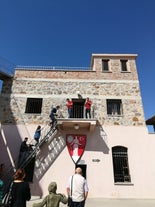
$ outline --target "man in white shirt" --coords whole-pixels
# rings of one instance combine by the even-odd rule
[[[77,167],[75,171],[75,175],[71,176],[68,181],[66,192],[67,190],[67,193],[68,197],[72,197],[73,204],[72,207],[84,207],[86,198],[87,198],[88,194],[88,187],[86,179],[82,176],[82,169],[79,167]]]

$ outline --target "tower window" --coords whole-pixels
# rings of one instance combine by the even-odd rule
[[[102,62],[102,71],[109,71],[109,60],[107,59],[103,59]]]
[[[27,98],[26,109],[25,108],[25,113],[36,113],[40,114],[41,113],[42,105],[42,98]]]
[[[121,70],[124,71],[128,71],[127,64],[127,60],[120,60],[121,62]]]

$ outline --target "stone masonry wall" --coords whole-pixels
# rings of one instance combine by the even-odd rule
[[[121,72],[120,65],[118,60],[111,60],[111,71],[103,74],[101,67],[101,59],[96,59],[95,61],[96,71],[65,71],[43,70],[31,70],[30,68],[27,70],[19,69],[15,71],[15,75],[13,80],[8,80],[4,81],[1,97],[1,115],[2,123],[8,124],[12,123],[13,124],[25,123],[30,124],[46,124],[49,120],[49,114],[52,106],[60,105],[63,116],[67,118],[67,110],[65,103],[66,98],[77,98],[77,91],[79,91],[83,98],[89,97],[93,103],[92,109],[94,113],[94,118],[98,120],[101,124],[108,125],[141,126],[145,124],[144,115],[140,91],[137,73],[135,64],[135,60],[130,60],[130,71],[126,72]],[[106,99],[121,99],[123,107],[123,115],[119,116],[107,116]],[[26,114],[25,109],[27,98],[43,98],[42,113],[40,114]]]

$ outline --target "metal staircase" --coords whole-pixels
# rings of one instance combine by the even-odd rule
[[[42,132],[42,136],[40,138],[40,142],[37,144],[32,146],[30,151],[28,151],[28,153],[25,159],[18,168],[20,168],[24,169],[29,165],[32,160],[34,160],[35,163],[36,161],[36,160],[41,151],[41,148],[47,143],[46,145],[48,145],[50,139],[50,147],[52,143],[52,145],[55,146],[55,139],[54,135],[56,135],[58,131],[57,126],[57,122],[56,120],[52,127],[48,126],[45,126]],[[7,192],[12,181],[15,170],[14,167],[10,167],[10,168],[6,174],[4,175],[5,185],[5,192]],[[59,154],[65,146],[65,144],[64,142],[61,148],[60,146],[60,149]],[[51,163],[53,163],[55,159],[56,158],[52,156],[53,158]],[[42,173],[42,177],[43,175],[45,173]],[[11,179],[11,180],[9,179],[10,177]],[[38,167],[37,168],[38,170]]]
[[[5,184],[5,192],[6,190],[6,193],[9,188],[11,181],[12,183],[13,176],[17,168],[22,168],[26,170],[29,163],[31,168],[31,164],[33,161],[33,167],[37,162],[37,166],[38,166],[39,160],[42,160],[41,153],[40,153],[45,146],[48,148],[49,148],[49,152],[47,157],[45,160],[49,159],[50,161],[49,163],[48,161],[49,166],[48,167],[53,163],[56,158],[56,156],[58,156],[66,145],[62,137],[61,136],[61,141],[60,138],[55,138],[55,136],[58,132],[57,121],[55,121],[53,125],[54,126],[46,125],[44,126],[41,131],[41,136],[38,143],[35,146],[34,143],[34,139],[30,140],[30,148],[24,160],[20,165],[16,164],[19,162],[19,157],[15,158],[14,161],[14,166],[12,165],[8,166],[8,170],[5,173],[2,178]],[[29,133],[29,132],[26,127],[26,124],[19,107],[15,97],[13,95],[12,98],[14,101],[21,117],[22,122],[23,120],[23,126],[24,124],[27,131],[28,135]],[[46,172],[42,170],[46,168],[41,165],[40,166],[39,175],[40,176],[42,176]],[[53,149],[57,151],[57,154],[56,152],[54,157],[53,154],[52,147],[53,145]],[[62,144],[58,146],[56,143],[58,143],[58,142]],[[38,170],[39,168],[37,167],[37,172],[38,175]],[[51,157],[49,154],[49,153],[51,153]],[[42,175],[40,173],[41,171],[42,173]],[[47,168],[47,163],[46,165]],[[58,149],[59,147],[59,151]]]
[[[23,162],[19,165],[18,164],[18,168],[23,168],[23,169],[31,162],[33,158],[35,158],[38,153],[38,151],[39,153],[43,144],[44,146],[44,143],[48,142],[48,140],[53,138],[54,134],[57,133],[58,129],[57,131],[57,120],[55,120],[55,121],[52,126],[52,128],[50,125],[46,125],[42,128],[41,133],[41,137],[39,139],[39,143],[38,143],[35,145],[33,145],[33,141],[35,140],[30,140],[30,150],[29,150],[27,155]],[[12,98],[14,101],[16,105],[22,120],[23,120],[23,123],[26,127],[25,123],[26,124],[23,117],[21,112],[20,111],[20,107],[19,107],[15,97],[13,95]],[[28,130],[27,133],[29,133]]]
[[[56,131],[57,133],[57,122],[56,120],[52,127],[48,126],[45,127],[42,131],[42,135],[41,135],[39,143],[35,144],[37,145],[32,146],[30,151],[29,151],[27,156],[23,163],[22,162],[20,166],[17,167],[22,168],[24,169],[37,154],[41,149],[42,145],[48,141],[50,137],[51,139],[53,134],[54,135]]]

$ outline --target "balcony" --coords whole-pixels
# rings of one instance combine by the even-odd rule
[[[94,117],[93,109],[91,112],[91,118],[85,118],[85,107],[84,107],[86,99],[84,99],[80,97],[81,98],[74,98],[72,99],[73,103],[73,118],[58,118],[57,121],[59,122],[57,122],[59,129],[66,131],[73,130],[83,130],[91,132],[93,132],[97,123],[97,121]]]
[[[76,118],[67,118],[69,119],[63,118],[58,118],[57,121],[58,121],[57,124],[60,129],[66,131],[75,129],[73,130],[85,130],[91,132],[93,132],[95,128],[97,121],[96,119],[92,119]]]

